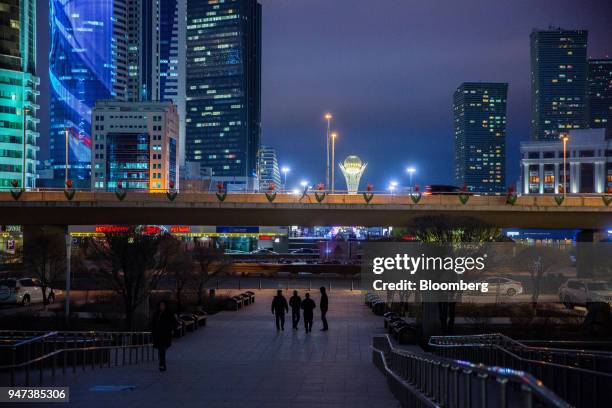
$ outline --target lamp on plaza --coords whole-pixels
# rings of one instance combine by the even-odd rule
[[[281,167],[281,171],[283,175],[283,191],[287,190],[286,189],[287,174],[290,172],[290,168],[286,166]]]
[[[410,191],[413,191],[413,176],[416,171],[416,169],[415,168],[411,166],[412,167],[408,167],[406,170],[409,175],[409,181],[410,181],[409,185]]]
[[[393,194],[395,191],[398,185],[398,182],[396,181],[391,181],[388,188],[391,193]]]
[[[566,133],[561,133],[561,135],[560,136],[563,142],[563,194],[564,198],[566,197],[567,187],[567,144],[569,140],[569,135]]]
[[[327,122],[326,137],[326,188],[329,188],[330,182],[330,145],[331,125],[331,121],[333,117],[330,113],[326,113],[324,117]],[[333,164],[333,159],[332,162]]]

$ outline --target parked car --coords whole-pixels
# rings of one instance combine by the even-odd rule
[[[586,279],[568,279],[559,289],[559,299],[567,308],[571,309],[577,305],[584,306],[588,303],[593,302],[604,302],[612,304],[612,288],[605,281],[601,281]]]
[[[495,277],[488,277],[479,281],[482,283],[487,283],[488,290],[487,294],[501,295],[514,296],[523,293],[523,286],[521,282],[507,278],[494,276]]]
[[[26,306],[32,303],[43,303],[44,300],[42,288],[39,280],[32,278],[27,278],[13,279],[9,278],[0,280],[0,304],[19,304]],[[55,295],[51,289],[48,289],[47,302],[49,303],[53,303],[55,299]]]
[[[278,255],[278,253],[269,249],[262,248],[251,252],[251,254],[258,255]]]

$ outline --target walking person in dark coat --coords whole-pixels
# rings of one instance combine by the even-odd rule
[[[288,312],[288,304],[285,298],[282,294],[282,290],[278,290],[276,295],[273,299],[271,306],[272,315],[273,313],[276,318],[276,324],[277,330],[284,330],[285,317],[285,313]]]
[[[294,290],[293,295],[290,299],[289,302],[292,312],[292,322],[293,328],[294,330],[298,330],[298,324],[300,320],[300,310],[302,301],[296,290]]]
[[[177,325],[176,317],[170,311],[165,301],[161,300],[158,304],[158,306],[151,323],[151,328],[153,340],[153,347],[158,350],[159,362],[159,367],[160,371],[166,371],[166,350],[171,346],[172,335],[173,331]]]
[[[323,325],[322,331],[326,331],[329,330],[328,324],[326,316],[328,309],[329,302],[325,287],[321,287],[320,289],[321,295],[320,302],[321,318]]]
[[[306,292],[304,299],[301,304],[301,308],[303,311],[303,315],[306,333],[312,332],[313,318],[313,311],[316,307],[315,302],[310,298],[310,294]]]

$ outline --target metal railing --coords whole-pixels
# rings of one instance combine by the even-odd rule
[[[373,358],[375,365],[385,373],[392,392],[404,407],[429,407],[474,408],[496,407],[503,408],[518,406],[523,407],[546,407],[569,408],[569,404],[547,388],[531,374],[513,369],[494,367],[441,357],[430,354],[419,354],[394,348],[388,336],[382,335],[373,338]]]
[[[10,378],[9,382],[11,386],[20,385],[28,386],[33,382],[32,376],[38,376],[37,384],[43,384],[47,376],[54,380],[58,371],[64,376],[69,370],[76,374],[78,367],[83,371],[88,367],[92,369],[129,364],[136,364],[143,361],[151,361],[155,359],[155,355],[152,351],[152,340],[150,332],[122,332],[68,331],[64,332],[6,331],[0,331],[0,376]]]
[[[459,336],[431,337],[429,344],[432,352],[439,356],[464,360],[480,364],[507,367],[511,369],[526,371],[537,377],[545,385],[574,406],[583,407],[608,407],[612,398],[612,374],[610,370],[612,362],[610,353],[576,350],[555,349],[526,346],[519,342],[502,335],[478,335],[474,336]]]

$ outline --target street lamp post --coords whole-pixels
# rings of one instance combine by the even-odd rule
[[[563,143],[563,178],[564,176],[563,183],[563,192],[564,198],[566,197],[567,187],[567,145],[569,138],[567,134],[561,134],[561,136]]]
[[[335,191],[335,143],[337,136],[337,132],[336,134],[335,132],[331,134],[332,149],[331,158],[332,165],[331,174],[331,192],[334,193]]]
[[[23,107],[23,114],[24,117],[23,122],[23,152],[22,157],[23,155],[22,172],[22,189],[26,190],[26,186],[27,180],[26,182],[27,150],[27,115],[30,109]]]
[[[286,188],[287,174],[290,170],[290,168],[286,166],[281,167],[281,171],[283,175],[283,185],[282,187],[283,191],[286,191]]]
[[[326,188],[329,188],[330,182],[330,144],[331,122],[332,116],[330,113],[326,113],[325,118],[327,122],[326,139]]]
[[[69,130],[67,126],[65,129],[65,185],[67,188],[69,165]]]
[[[413,189],[413,175],[416,171],[417,170],[413,167],[409,167],[406,171],[407,171],[409,175],[409,179],[410,183],[409,185],[409,189],[412,193]]]

